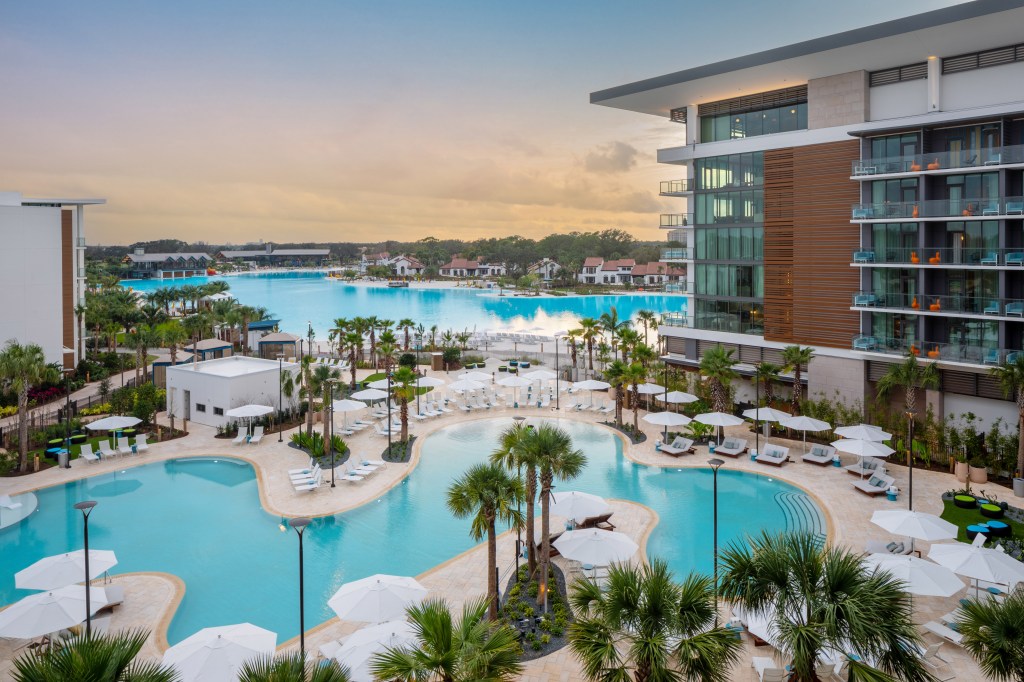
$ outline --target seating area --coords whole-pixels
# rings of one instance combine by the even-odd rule
[[[660,447],[661,452],[677,457],[686,454],[694,454],[696,451],[694,447],[694,441],[680,436],[674,439],[672,443],[667,445],[663,444]]]
[[[895,482],[893,478],[884,474],[876,474],[867,479],[853,482],[853,487],[866,494],[872,496],[884,494],[892,487]]]
[[[823,466],[831,465],[833,461],[836,451],[834,447],[820,444],[814,444],[808,453],[802,456],[803,461]]]
[[[721,445],[716,448],[715,455],[723,455],[731,457],[737,457],[745,451],[747,446],[747,440],[733,437],[729,437],[724,439]]]
[[[778,446],[773,444],[767,444],[762,452],[758,453],[755,459],[757,463],[780,467],[790,460],[788,455],[789,449],[785,447]]]

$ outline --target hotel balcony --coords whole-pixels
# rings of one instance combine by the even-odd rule
[[[863,267],[933,267],[990,269],[999,267],[1013,269],[1024,268],[1024,247],[994,248],[938,248],[926,246],[922,248],[894,248],[878,249],[866,248],[853,252],[851,265]]]
[[[988,198],[946,199],[911,202],[901,202],[854,204],[852,208],[851,222],[892,222],[940,220],[958,220],[969,219],[976,220],[1010,218],[1024,218],[1024,197]]]
[[[664,326],[675,327],[692,327],[693,319],[692,317],[684,313],[663,313],[660,324]]]
[[[86,246],[86,239],[83,237],[80,237],[76,238],[76,246],[79,248],[85,248]]]
[[[952,342],[912,341],[905,339],[879,337],[868,335],[858,335],[852,338],[852,350],[900,357],[904,357],[909,353],[927,361],[944,361],[986,366],[995,366],[1005,361],[1013,362],[1022,351],[1018,349],[1002,349],[967,343]]]
[[[660,260],[666,262],[692,260],[692,256],[689,249],[683,248],[672,248],[670,249],[663,249],[661,252]]]
[[[694,283],[691,281],[678,281],[676,282],[669,282],[664,285],[664,293],[690,294],[694,294]]]
[[[664,181],[660,182],[660,189],[659,194],[662,196],[685,196],[692,193],[694,188],[694,183],[692,178],[687,178],[678,180]]]
[[[852,161],[851,180],[873,179],[879,176],[895,176],[915,174],[946,174],[954,172],[968,172],[973,169],[982,170],[995,170],[1002,167],[1024,167],[1024,145],[1016,145],[964,151],[909,155]]]
[[[910,294],[878,294],[868,291],[861,291],[852,296],[852,309],[876,312],[892,312],[901,313],[910,312],[915,314],[934,315],[975,316],[981,318],[1001,318],[1024,320],[1024,299],[1018,299],[991,297],[973,297],[960,295]]]
[[[660,214],[660,227],[663,229],[673,229],[683,227],[693,227],[693,213],[682,213],[680,214]]]

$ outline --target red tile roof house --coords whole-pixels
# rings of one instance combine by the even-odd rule
[[[636,264],[635,259],[619,259],[604,262],[600,270],[600,283],[607,284],[626,284],[631,283],[631,273]]]
[[[670,264],[662,262],[654,262],[645,264],[639,264],[634,267],[631,272],[632,283],[635,285],[656,285],[663,284],[667,282],[676,282],[685,277],[686,273],[685,269],[671,266]]]
[[[577,276],[580,282],[588,284],[595,284],[599,282],[599,272],[603,263],[603,258],[599,257],[587,257],[584,261],[580,274]]]
[[[400,276],[421,275],[426,267],[417,259],[413,257],[404,255],[398,255],[388,261],[388,265],[396,275]]]
[[[361,272],[365,273],[366,269],[371,266],[380,265],[389,265],[388,261],[390,260],[390,253],[386,251],[382,252],[369,254],[364,253],[361,258],[360,267]]]
[[[453,256],[452,260],[439,268],[439,275],[447,277],[475,277],[498,276],[506,274],[506,265],[498,264],[481,263],[475,260],[470,260],[457,256]]]

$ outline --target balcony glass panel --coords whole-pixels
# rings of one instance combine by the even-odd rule
[[[690,327],[692,322],[691,318],[684,313],[666,313],[662,315],[661,324],[663,325],[675,327]]]
[[[853,221],[937,218],[1020,216],[1024,215],[1024,197],[1013,196],[1009,197],[954,197],[947,199],[920,201],[885,201],[853,205],[851,215]]]
[[[952,342],[914,341],[882,336],[858,335],[853,337],[851,344],[852,350],[881,353],[889,355],[905,357],[909,353],[925,361],[943,361],[990,365],[997,365],[1007,360],[1013,362],[1022,351],[1018,349],[1002,349],[993,344],[962,342],[958,341]]]
[[[661,252],[661,260],[665,261],[678,260],[685,260],[691,257],[688,249],[680,248],[676,248],[672,249],[663,249]]]
[[[882,248],[867,247],[853,252],[851,262],[863,264],[904,264],[916,266],[957,266],[961,265],[980,266],[1024,266],[1024,248],[1019,247],[1007,248],[935,247],[917,248],[900,248],[896,247]]]
[[[692,191],[694,183],[691,178],[677,180],[665,181],[660,182],[660,195],[672,195],[683,194]]]
[[[925,155],[912,153],[877,155],[873,154],[871,158],[852,162],[852,176],[868,176],[881,174],[982,167],[1024,163],[1024,145],[1000,146],[930,153]]]
[[[900,309],[917,312],[949,313],[953,314],[957,313],[1014,317],[1024,318],[1024,299],[1015,299],[979,296],[953,295],[948,294],[938,295],[928,294],[890,293],[870,291],[863,291],[852,295],[852,306],[859,308],[879,308]]]
[[[660,227],[665,228],[684,227],[693,225],[693,213],[684,213],[682,214],[661,214],[660,219]]]

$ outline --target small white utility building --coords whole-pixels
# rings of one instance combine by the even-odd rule
[[[166,371],[168,413],[191,422],[217,427],[225,426],[232,420],[224,414],[229,410],[247,404],[279,406],[279,395],[283,409],[297,407],[299,391],[295,390],[291,399],[279,392],[282,378],[278,369],[290,374],[297,385],[300,366],[296,363],[281,363],[275,360],[238,356],[220,358],[168,367]]]

